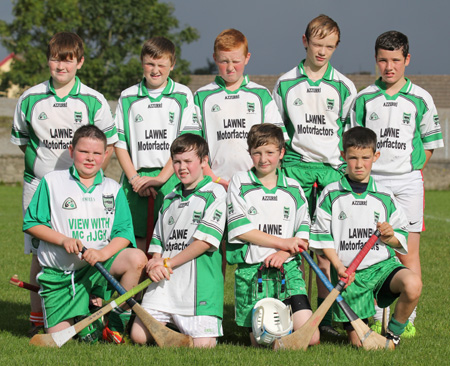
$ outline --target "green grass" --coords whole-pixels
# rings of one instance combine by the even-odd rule
[[[447,205],[450,200],[450,191],[426,192],[426,217],[427,231],[422,234],[421,254],[422,260],[424,286],[416,323],[418,334],[414,339],[402,339],[402,345],[395,352],[357,350],[347,345],[324,342],[305,351],[285,351],[275,352],[265,349],[254,349],[248,346],[247,332],[234,325],[233,292],[233,268],[228,266],[226,282],[224,328],[225,336],[221,338],[217,347],[211,350],[179,349],[160,349],[154,346],[142,347],[129,343],[119,346],[107,344],[98,344],[91,346],[74,341],[70,341],[60,349],[49,349],[30,346],[26,334],[28,327],[29,302],[28,291],[9,285],[9,278],[16,273],[26,282],[28,277],[30,257],[23,254],[23,241],[21,231],[21,187],[13,186],[0,186],[0,235],[1,239],[0,274],[0,365],[7,365],[123,365],[137,364],[182,365],[188,363],[192,365],[326,365],[344,364],[355,365],[441,365],[450,363],[450,323],[448,312],[450,308],[448,259],[450,255],[450,212]]]

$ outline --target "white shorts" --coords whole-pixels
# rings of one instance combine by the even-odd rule
[[[386,175],[372,174],[374,180],[392,191],[401,208],[402,208],[408,220],[408,232],[420,232],[425,231],[425,227],[423,219],[424,209],[425,204],[424,197],[424,187],[422,171],[416,170],[409,173],[398,175]]]
[[[203,338],[207,337],[212,338],[223,336],[222,319],[215,316],[209,316],[203,315],[195,316],[191,316],[172,314],[152,309],[146,309],[155,319],[162,323],[170,323],[175,325],[181,333],[191,336],[193,338]]]
[[[23,217],[24,217],[27,209],[38,186],[39,181],[33,180],[31,184],[25,181],[23,183],[23,194],[22,201]],[[38,248],[39,244],[39,240],[24,232],[24,254],[28,254],[32,253],[33,255],[37,255]]]

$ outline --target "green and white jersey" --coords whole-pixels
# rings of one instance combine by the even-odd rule
[[[406,83],[399,93],[391,96],[385,92],[387,86],[379,78],[375,83],[360,92],[356,99],[350,115],[351,127],[359,125],[369,128],[377,134],[377,149],[381,154],[379,159],[373,164],[372,172],[378,174],[402,174],[422,169],[426,159],[424,150],[431,150],[444,146],[437,110],[430,94],[406,78]]]
[[[270,190],[265,187],[256,176],[254,168],[246,172],[238,172],[232,178],[228,189],[227,200],[228,242],[232,244],[242,244],[239,255],[243,263],[254,264],[262,262],[270,255],[277,252],[277,249],[260,246],[256,243],[251,243],[240,240],[238,236],[255,229],[280,238],[291,238],[295,236],[307,240],[309,239],[310,218],[308,211],[308,205],[302,189],[298,182],[284,175],[281,170],[277,170],[278,177],[276,187]]]
[[[186,197],[182,197],[182,184],[177,185],[173,192],[167,195],[161,208],[149,248],[149,253],[161,253],[163,258],[171,258],[180,253],[196,240],[204,241],[213,246],[209,250],[196,258],[174,269],[169,281],[165,280],[150,285],[143,299],[143,307],[174,314],[191,316],[196,315],[208,315],[223,318],[223,298],[224,294],[222,268],[222,253],[218,249],[223,236],[226,219],[226,193],[223,187],[218,184],[212,182],[210,177],[206,176],[191,194]]]
[[[114,146],[127,150],[136,169],[147,168],[163,168],[170,157],[170,145],[179,134],[183,125],[192,124],[194,109],[193,96],[189,88],[168,78],[168,83],[158,98],[154,98],[149,94],[144,77],[140,83],[123,91],[118,102],[115,117],[119,140]]]
[[[127,239],[135,246],[135,241],[130,211],[123,190],[117,182],[104,176],[101,170],[97,173],[93,186],[87,188],[80,182],[78,173],[73,165],[69,170],[56,171],[46,174],[42,179],[24,217],[23,230],[39,225],[45,225],[58,232],[72,238],[80,239],[86,248],[102,249],[114,238],[119,237]],[[63,246],[55,245],[41,240],[38,249],[38,258],[41,266],[70,271],[77,270],[89,264],[79,259],[77,255],[67,253]]]
[[[350,264],[370,237],[375,232],[377,223],[388,222],[394,230],[394,234],[401,244],[401,248],[395,248],[400,254],[407,254],[407,219],[404,213],[398,205],[391,191],[376,183],[371,177],[365,192],[360,195],[354,193],[345,176],[340,181],[332,183],[325,187],[318,201],[315,217],[312,224],[310,238],[310,248],[317,250],[321,255],[321,249],[326,248],[335,249],[340,260],[346,267]],[[396,255],[394,251],[379,239],[357,268],[362,270]]]
[[[248,150],[247,139],[251,126],[263,123],[272,123],[285,130],[280,114],[267,88],[250,81],[247,74],[238,90],[232,91],[227,90],[225,83],[221,77],[217,76],[214,82],[199,89],[193,96],[197,111],[197,120],[192,124],[187,126],[182,133],[196,133],[205,138],[208,143],[210,153],[209,158],[211,168],[216,175],[229,180],[236,171],[246,171],[253,166]]]
[[[339,169],[345,162],[340,158],[341,141],[346,119],[356,94],[356,89],[352,81],[340,73],[329,64],[327,69],[322,79],[315,81],[310,80],[304,69],[304,59],[299,65],[280,77],[275,86],[273,96],[283,118],[290,139],[287,145],[287,150],[284,158],[285,162],[318,162],[331,165],[335,169]]]
[[[25,156],[25,168],[24,177],[25,181],[30,183],[35,179],[39,181],[46,173],[56,170],[68,169],[73,162],[69,154],[68,148],[71,143],[75,131],[81,126],[89,124],[94,124],[105,133],[109,144],[115,143],[118,138],[110,108],[103,95],[81,83],[78,77],[75,77],[75,84],[69,94],[62,99],[57,96],[50,80],[32,87],[22,94],[17,104],[15,112],[11,135],[11,142],[16,145],[27,145]]]

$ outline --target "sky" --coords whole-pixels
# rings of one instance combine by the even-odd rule
[[[179,21],[180,26],[190,25],[198,29],[201,38],[197,41],[183,46],[181,57],[191,62],[191,70],[206,66],[208,59],[212,61],[213,43],[217,35],[226,28],[236,28],[245,34],[248,39],[251,58],[245,72],[251,75],[280,75],[295,66],[306,56],[300,39],[309,21],[321,13],[331,16],[339,25],[341,30],[341,41],[331,60],[333,66],[343,73],[375,72],[374,53],[374,44],[378,35],[389,30],[397,30],[407,34],[410,44],[411,62],[407,69],[407,74],[448,74],[450,47],[450,34],[447,29],[450,2],[446,0],[375,0],[316,0],[312,1],[292,0],[228,0],[224,1],[210,0],[159,0],[171,4],[175,7],[174,15]],[[12,21],[12,6],[10,0],[0,0],[0,19]],[[0,61],[9,53],[0,45]]]

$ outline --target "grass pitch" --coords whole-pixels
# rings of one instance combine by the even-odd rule
[[[0,274],[0,365],[127,365],[134,364],[183,365],[187,362],[194,365],[332,365],[336,364],[369,365],[442,365],[450,363],[450,318],[448,314],[450,307],[450,297],[448,293],[450,278],[448,267],[450,255],[450,211],[447,206],[450,201],[450,191],[426,192],[426,207],[425,214],[427,231],[422,234],[421,253],[424,287],[418,310],[416,325],[418,335],[412,339],[403,339],[400,347],[392,352],[355,349],[346,344],[339,344],[323,341],[320,345],[310,348],[306,351],[282,351],[276,352],[266,349],[254,349],[250,347],[246,330],[240,329],[234,324],[233,291],[233,266],[227,268],[225,292],[224,329],[225,336],[220,339],[217,348],[210,350],[182,349],[160,349],[154,346],[137,346],[130,343],[120,346],[100,343],[92,346],[71,341],[58,350],[29,346],[27,337],[29,309],[29,291],[9,285],[9,279],[14,274],[18,274],[20,279],[28,282],[30,256],[23,255],[23,240],[21,232],[22,217],[21,212],[21,186],[0,186],[0,235],[1,239]]]

